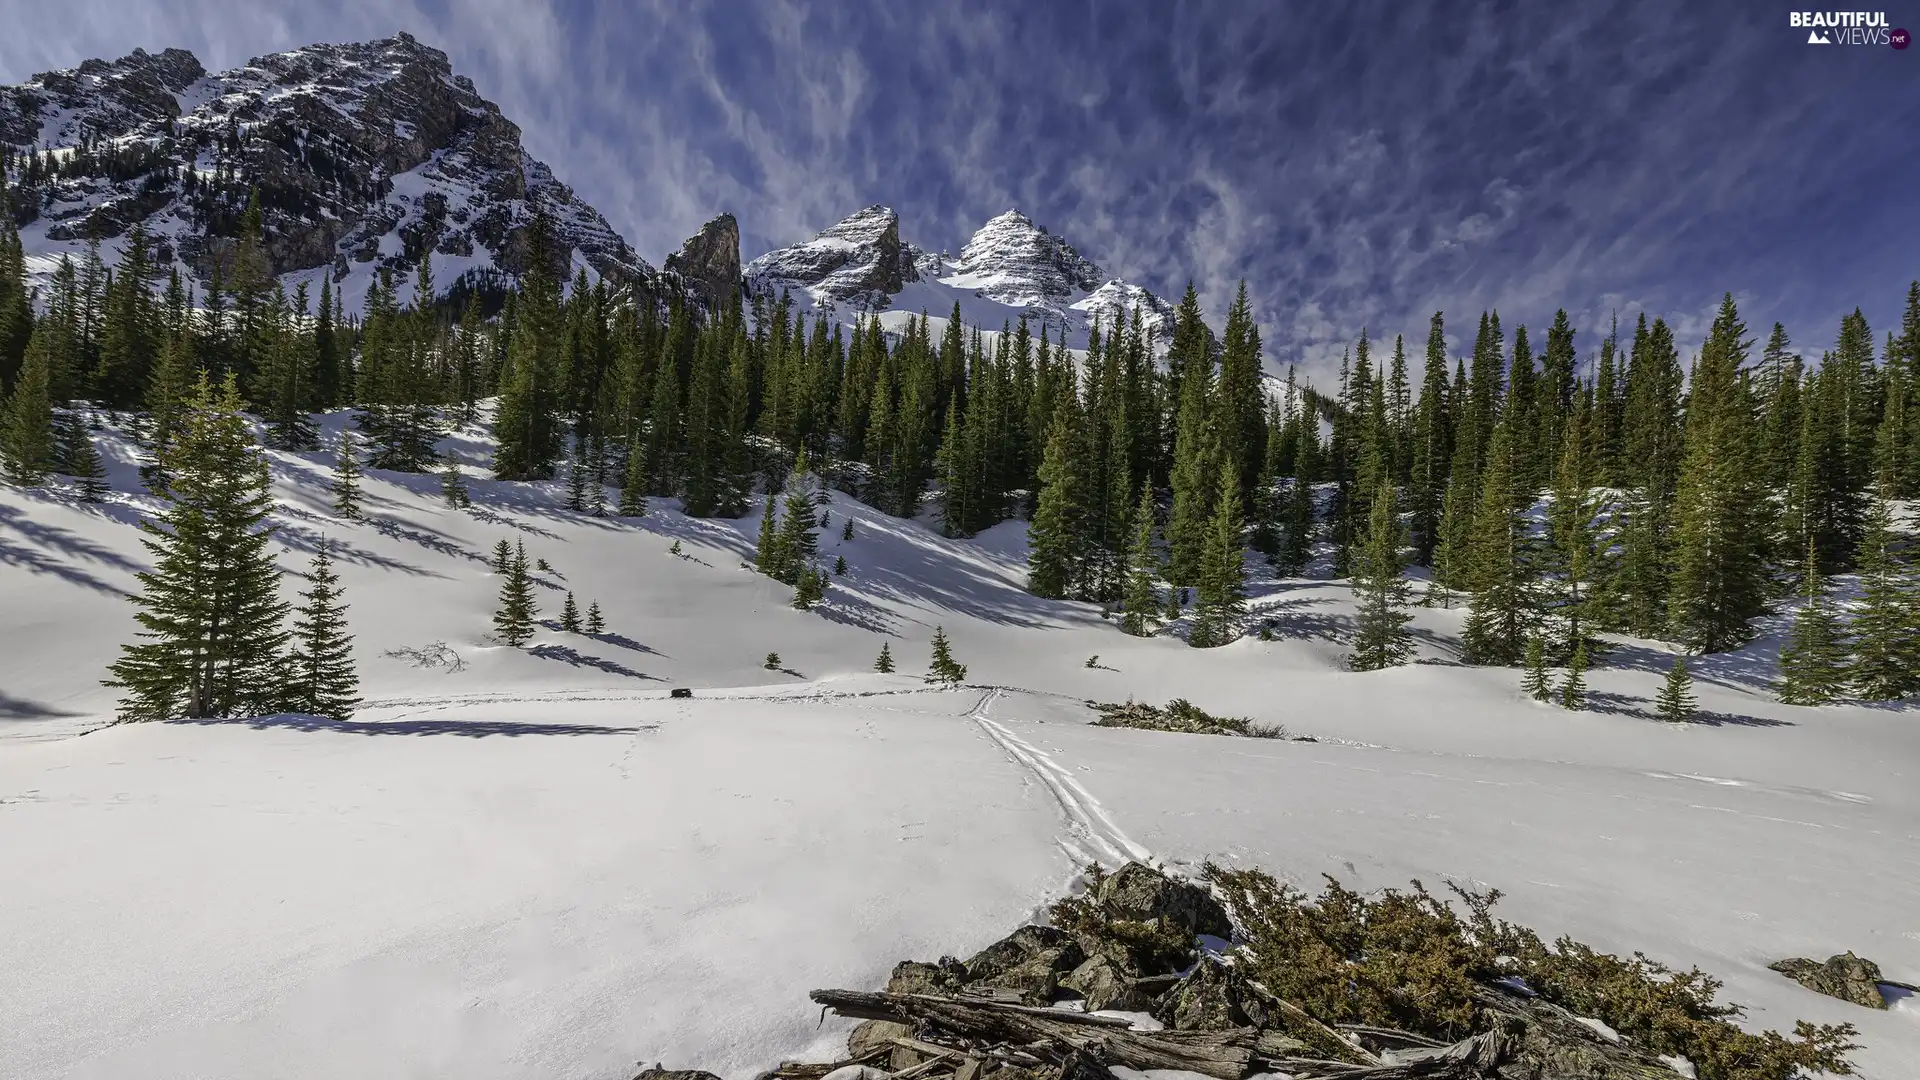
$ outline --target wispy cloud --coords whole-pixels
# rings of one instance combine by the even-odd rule
[[[1779,11],[1730,2],[1675,6],[1626,0],[1577,6],[1356,3],[1335,9],[1186,0],[1142,13],[1084,1],[1041,4],[723,2],[531,3],[512,0],[352,0],[332,5],[213,0],[130,6],[117,0],[69,0],[58,5],[19,5],[19,31],[0,39],[0,81],[142,47],[188,46],[212,68],[313,40],[365,39],[407,29],[440,48],[524,129],[526,144],[655,260],[721,209],[740,217],[747,254],[796,240],[872,201],[899,207],[909,239],[929,248],[957,248],[981,220],[1015,204],[1115,273],[1175,296],[1190,278],[1215,316],[1247,279],[1272,360],[1325,372],[1361,329],[1422,339],[1431,311],[1445,309],[1457,347],[1483,307],[1537,327],[1565,306],[1591,350],[1613,312],[1667,314],[1688,342],[1724,290],[1741,298],[1751,325],[1784,320],[1802,343],[1827,341],[1841,313],[1860,304],[1882,326],[1919,268],[1910,239],[1916,209],[1914,55],[1881,48],[1807,48]]]

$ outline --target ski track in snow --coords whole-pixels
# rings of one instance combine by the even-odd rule
[[[1060,840],[1061,847],[1081,865],[1097,862],[1116,865],[1130,861],[1151,862],[1151,854],[1116,825],[1102,806],[1065,768],[990,717],[991,703],[1004,693],[998,688],[987,689],[967,715],[1015,762],[1030,772],[1050,793],[1062,811],[1068,834]]]

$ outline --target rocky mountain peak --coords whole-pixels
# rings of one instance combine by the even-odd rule
[[[1071,301],[1076,294],[1089,292],[1099,286],[1107,275],[1062,239],[1053,235],[1016,209],[1009,209],[986,222],[965,245],[948,281],[957,287],[970,288],[989,299],[1015,306],[1052,307]]]
[[[726,303],[740,284],[743,272],[740,255],[740,239],[737,221],[731,213],[723,213],[704,224],[699,232],[685,241],[680,251],[666,256],[664,270],[679,274],[713,306]]]
[[[888,206],[874,205],[860,210],[801,243],[767,253],[749,263],[745,272],[752,290],[763,295],[776,295],[781,291],[804,292],[824,308],[847,304],[858,310],[881,310],[910,282],[920,280],[923,253],[901,242],[898,214]]]
[[[181,95],[207,74],[197,58],[185,49],[169,48],[156,55],[139,48],[117,60],[90,59],[71,69],[34,74],[26,83],[0,94],[0,143],[23,147],[48,147],[65,145],[148,122],[163,121],[182,114]]]

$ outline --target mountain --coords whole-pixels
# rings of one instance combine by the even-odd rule
[[[974,233],[955,261],[902,241],[898,213],[886,206],[869,206],[804,241],[760,256],[745,266],[748,290],[770,298],[786,291],[804,306],[831,317],[848,318],[873,311],[890,330],[922,311],[943,320],[958,302],[965,323],[991,329],[1024,316],[1066,334],[1070,345],[1083,348],[1095,323],[1108,328],[1128,318],[1138,306],[1145,325],[1163,348],[1170,336],[1175,307],[1144,287],[1113,278],[1065,241],[1015,209],[995,216]]]
[[[192,54],[175,48],[154,55],[141,50],[115,61],[89,60],[73,70],[37,74],[20,86],[0,87],[0,143],[40,152],[40,199],[23,209],[22,236],[36,280],[50,274],[62,254],[78,255],[96,238],[110,264],[136,223],[143,224],[162,266],[175,265],[205,282],[230,248],[250,192],[258,191],[272,269],[292,282],[329,276],[351,310],[382,268],[404,283],[424,252],[431,250],[441,288],[496,290],[528,267],[533,222],[541,214],[552,224],[554,271],[570,275],[580,269],[615,286],[638,290],[683,285],[704,296],[714,291],[713,275],[727,273],[724,227],[679,262],[697,262],[686,279],[657,271],[597,212],[522,147],[520,130],[438,51],[405,34],[362,44],[316,45],[261,57],[230,71],[210,75]],[[730,260],[738,279],[737,226]]]

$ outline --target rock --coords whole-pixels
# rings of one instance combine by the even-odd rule
[[[714,1074],[699,1070],[664,1070],[657,1064],[636,1074],[633,1080],[721,1080]]]
[[[1085,960],[1085,953],[1073,936],[1055,928],[1031,925],[1020,928],[1008,937],[986,948],[964,963],[967,984],[1016,991],[1029,1006],[1049,1004],[1058,990],[1061,976],[1076,969]]]
[[[1789,958],[1769,965],[1770,969],[1785,975],[1810,990],[1869,1008],[1884,1010],[1889,1007],[1878,986],[1882,980],[1880,970],[1876,964],[1849,951],[1829,958],[1824,964],[1806,958]]]
[[[1163,918],[1191,935],[1208,935],[1225,938],[1232,935],[1232,924],[1226,912],[1206,889],[1190,883],[1177,881],[1141,863],[1131,862],[1103,880],[1094,893],[1094,900],[1114,917],[1144,922]]]
[[[681,251],[668,255],[663,266],[667,271],[680,274],[695,292],[705,297],[708,305],[716,310],[730,299],[741,284],[742,271],[738,223],[731,213],[723,213],[704,224],[699,232],[685,241]]]
[[[1109,1010],[1151,1012],[1156,1004],[1155,998],[1138,987],[1132,974],[1109,956],[1097,955],[1089,958],[1059,980],[1059,986],[1081,993],[1088,1011]]]
[[[961,985],[960,980],[948,971],[936,965],[910,961],[905,961],[896,965],[892,972],[886,992],[897,994],[951,994],[956,992]]]
[[[806,293],[824,306],[844,302],[860,310],[884,310],[907,282],[919,280],[919,252],[900,240],[898,214],[889,207],[874,205],[861,210],[817,234],[813,239],[759,256],[744,268],[753,292],[774,299],[783,291]]]
[[[1162,998],[1154,1016],[1170,1028],[1180,1030],[1220,1031],[1243,1027],[1265,1027],[1272,1020],[1264,1003],[1248,984],[1244,973],[1211,957],[1203,957],[1193,971]]]
[[[849,1057],[859,1058],[878,1048],[888,1046],[893,1038],[909,1037],[913,1030],[907,1025],[888,1021],[870,1020],[859,1023],[849,1035],[847,1045]]]

